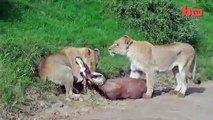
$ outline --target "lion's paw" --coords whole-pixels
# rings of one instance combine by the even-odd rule
[[[178,91],[172,90],[170,91],[170,95],[177,95],[178,93]]]
[[[67,96],[65,100],[69,102],[72,100],[68,97]]]
[[[153,96],[149,95],[144,94],[143,97],[145,99],[151,99],[152,97]]]
[[[81,97],[80,96],[78,100],[81,102],[83,102],[85,100]]]
[[[80,96],[81,98],[80,94],[74,94],[74,93],[70,95],[70,98],[73,100],[79,100]]]
[[[181,98],[184,98],[185,96],[186,95],[182,93],[178,93],[177,96]]]

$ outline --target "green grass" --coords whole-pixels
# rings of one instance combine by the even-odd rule
[[[203,16],[199,18],[195,18],[197,19],[198,32],[199,36],[199,40],[198,47],[196,48],[198,55],[198,63],[197,61],[198,73],[200,73],[196,76],[202,80],[213,80],[213,74],[212,76],[213,70],[213,32],[213,14],[205,9],[202,4],[197,3],[193,3],[192,0],[186,0],[176,1],[174,0],[174,1],[181,9],[181,6],[188,6],[186,7],[190,9],[197,8],[202,8],[203,10]],[[211,4],[213,7],[213,0]],[[209,2],[210,4],[210,1]]]
[[[12,1],[10,6],[14,6],[15,11],[19,13],[17,17],[13,17],[14,10],[12,10],[5,15],[5,18],[1,18],[0,23],[0,54],[1,66],[0,80],[1,78],[0,87],[1,100],[12,108],[13,108],[16,103],[24,100],[24,90],[29,86],[39,86],[37,74],[35,69],[43,57],[44,57],[57,52],[65,46],[79,46],[96,47],[101,50],[100,62],[98,69],[110,77],[112,77],[118,74],[120,69],[125,69],[129,67],[128,60],[123,57],[115,57],[119,60],[113,61],[112,57],[108,54],[107,49],[113,42],[116,39],[125,34],[127,34],[137,39],[141,39],[141,34],[133,29],[121,27],[114,18],[112,14],[106,14],[103,10],[101,2],[95,2],[71,1],[56,1],[52,0],[42,1],[18,0],[16,1]]]
[[[69,0],[65,1],[55,0],[9,0],[12,2],[0,12],[0,88],[0,99],[12,109],[18,103],[25,100],[24,91],[29,86],[35,86],[42,90],[47,90],[48,88],[37,82],[38,78],[35,69],[42,58],[58,51],[66,46],[80,46],[95,47],[99,48],[101,52],[99,65],[98,66],[98,70],[111,77],[119,74],[119,70],[129,68],[129,61],[124,57],[117,56],[113,58],[109,55],[107,49],[114,41],[116,39],[126,34],[137,40],[142,40],[144,34],[131,27],[125,27],[115,16],[108,6],[106,6],[105,2],[92,0],[85,2],[87,0]],[[212,25],[213,18],[211,14],[205,11],[203,17],[199,18],[198,21],[200,40],[199,47],[195,48],[198,52],[198,67],[199,77],[203,80],[213,79],[211,73],[213,73],[212,67],[212,63],[213,44],[211,39],[213,38],[213,23]],[[177,2],[177,4],[181,5],[186,3],[190,7],[194,7],[188,2]],[[0,1],[0,10],[2,10],[2,5],[4,0]]]

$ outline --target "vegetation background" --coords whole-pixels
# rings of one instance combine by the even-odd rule
[[[52,89],[50,84],[41,85],[38,81],[37,68],[39,63],[44,57],[57,52],[65,46],[79,46],[96,47],[100,49],[101,53],[98,70],[110,77],[117,76],[121,70],[129,69],[129,61],[124,57],[117,56],[113,59],[108,53],[107,48],[118,38],[126,34],[136,40],[146,40],[154,44],[169,43],[175,41],[182,41],[192,44],[195,48],[198,54],[198,61],[197,78],[203,80],[213,80],[213,40],[213,0],[160,0],[135,0],[131,1],[125,0],[109,0],[107,1],[97,0],[15,0],[0,0],[0,101],[8,110],[17,111],[22,110],[16,106],[26,99],[25,90],[30,86],[35,86],[40,92]],[[204,11],[203,16],[198,18],[181,16],[181,6],[186,5],[189,9],[196,8],[202,8]]]

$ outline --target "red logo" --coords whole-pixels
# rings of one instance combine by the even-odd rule
[[[203,14],[203,10],[201,9],[196,9],[198,8],[195,9],[190,10],[189,8],[188,10],[186,6],[182,6],[182,16],[188,16],[201,17]]]

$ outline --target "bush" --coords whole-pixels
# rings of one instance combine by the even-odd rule
[[[196,31],[193,19],[189,17],[182,17],[181,14],[181,10],[177,8],[177,6],[169,0],[135,0],[131,1],[123,0],[117,0],[113,3],[111,3],[111,5],[114,9],[115,14],[119,17],[121,21],[125,21],[121,23],[126,23],[125,26],[128,26],[138,28],[139,31],[144,32],[144,39],[153,43],[161,44],[170,43],[174,41],[178,41],[185,42],[195,45],[196,44],[197,36],[197,31]]]
[[[205,11],[210,12],[213,16],[213,0],[197,0],[196,2],[200,4],[200,5],[204,10]]]
[[[1,43],[0,46],[0,71],[0,91],[1,97],[0,95],[0,100],[6,104],[10,111],[10,108],[14,108],[18,102],[24,101],[25,97],[25,89],[32,85],[35,86],[42,87],[44,87],[39,85],[37,71],[38,65],[43,58],[44,57],[51,54],[50,47],[49,49],[46,45],[45,47],[38,43],[29,42],[25,42],[25,44],[20,44],[11,42],[7,42],[5,43]]]
[[[0,0],[0,20],[7,20],[11,21],[16,19],[20,19],[21,17],[20,8],[19,10],[17,3],[16,5],[16,0]]]

